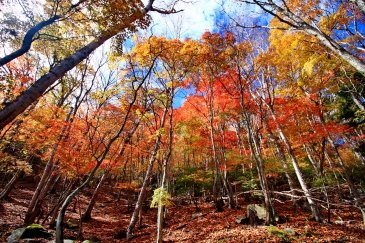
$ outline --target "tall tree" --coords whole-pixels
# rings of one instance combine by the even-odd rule
[[[72,69],[78,64],[85,59],[95,50],[108,40],[113,37],[119,34],[127,34],[134,31],[138,28],[145,28],[149,22],[147,12],[154,11],[165,14],[178,12],[174,9],[170,10],[164,10],[158,9],[153,6],[154,0],[150,0],[144,8],[141,1],[136,1],[132,2],[123,0],[113,0],[101,5],[101,9],[97,8],[96,10],[104,13],[104,16],[96,16],[101,30],[100,35],[88,44],[83,47],[61,61],[53,67],[44,75],[40,78],[30,87],[12,101],[4,106],[0,112],[0,129],[2,129],[16,117],[23,112],[34,102],[42,96],[46,90],[67,72]]]

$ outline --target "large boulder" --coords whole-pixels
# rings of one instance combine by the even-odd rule
[[[13,231],[11,235],[8,238],[8,243],[16,243],[20,241],[20,239],[27,239],[42,238],[47,239],[53,237],[53,235],[46,230],[42,225],[36,224],[32,224],[28,226],[27,227],[19,228]]]
[[[247,207],[247,215],[249,220],[249,224],[252,226],[264,223],[266,218],[267,210],[263,207],[257,204],[249,204]]]
[[[258,204],[249,204],[247,207],[247,215],[249,215],[249,211],[251,211],[255,212],[257,217],[261,220],[265,220],[267,212],[267,210],[263,207]]]

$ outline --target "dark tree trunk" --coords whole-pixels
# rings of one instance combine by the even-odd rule
[[[2,200],[8,197],[9,194],[13,188],[16,182],[24,173],[23,171],[19,170],[13,175],[13,177],[11,179],[7,184],[4,189],[0,194],[0,200]]]
[[[101,178],[91,198],[87,208],[85,212],[82,216],[82,221],[87,221],[91,219],[91,214],[93,209],[96,202],[97,196],[100,190],[102,184],[103,184],[105,177],[105,172],[101,177]]]
[[[5,105],[3,109],[0,112],[0,130],[2,129],[13,120],[20,114],[26,110],[29,106],[42,96],[46,90],[60,78],[65,75],[68,71],[72,69],[77,65],[84,60],[95,50],[100,46],[107,40],[113,36],[112,34],[106,34],[95,40],[90,43],[77,51],[72,55],[68,57],[63,60],[58,64],[49,70],[49,72],[40,78],[31,86],[27,90],[22,93],[13,101]]]
[[[21,48],[0,59],[0,66],[2,66],[19,57],[29,51],[31,47],[31,45],[34,40],[34,36],[41,30],[45,27],[50,25],[54,23],[62,17],[60,16],[56,15],[46,20],[41,22],[37,24],[27,31],[27,32],[24,37]]]

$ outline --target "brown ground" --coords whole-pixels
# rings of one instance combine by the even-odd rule
[[[164,234],[164,242],[281,242],[280,238],[269,233],[267,226],[254,227],[236,224],[235,220],[236,216],[241,215],[247,210],[243,201],[239,210],[226,209],[220,213],[215,213],[211,205],[207,203],[199,205],[203,216],[192,219],[192,214],[196,212],[194,205],[176,206],[169,209]],[[336,210],[337,216],[332,216],[333,221],[338,220],[338,215],[345,221],[351,220],[351,224],[342,225],[317,223],[309,220],[309,214],[293,208],[289,202],[284,204],[277,203],[275,207],[279,214],[289,216],[289,222],[277,225],[278,229],[291,228],[298,234],[288,239],[294,242],[365,242],[365,227],[361,223],[360,213],[353,209]],[[124,242],[124,240],[118,240],[114,238],[117,232],[126,229],[131,214],[127,212],[126,199],[116,202],[115,194],[109,193],[114,189],[110,186],[105,185],[93,212],[93,220],[83,224],[83,235],[86,240],[95,237],[103,242]],[[11,231],[21,226],[25,211],[34,188],[20,183],[10,195],[11,198],[0,205],[0,242],[5,242]],[[154,242],[156,232],[156,209],[149,209],[144,215],[141,227],[137,227],[134,238],[132,242]],[[86,194],[80,196],[81,207],[84,208],[88,199],[85,195],[89,196],[92,192],[86,190]],[[78,213],[69,211],[66,217],[72,221],[78,220]],[[65,230],[66,238],[71,238],[77,236],[77,231]]]

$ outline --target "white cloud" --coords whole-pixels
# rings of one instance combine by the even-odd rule
[[[185,38],[187,37],[196,39],[200,37],[203,32],[212,30],[214,26],[214,11],[220,7],[219,0],[195,0],[189,1],[185,0],[178,3],[175,8],[177,10],[183,9],[184,11],[176,14],[168,15],[162,15],[158,13],[153,12],[151,15],[153,19],[153,22],[151,26],[151,31],[156,35],[162,35],[171,37],[176,38]],[[166,6],[166,2],[162,3],[161,1],[155,1],[155,7],[161,7]]]

